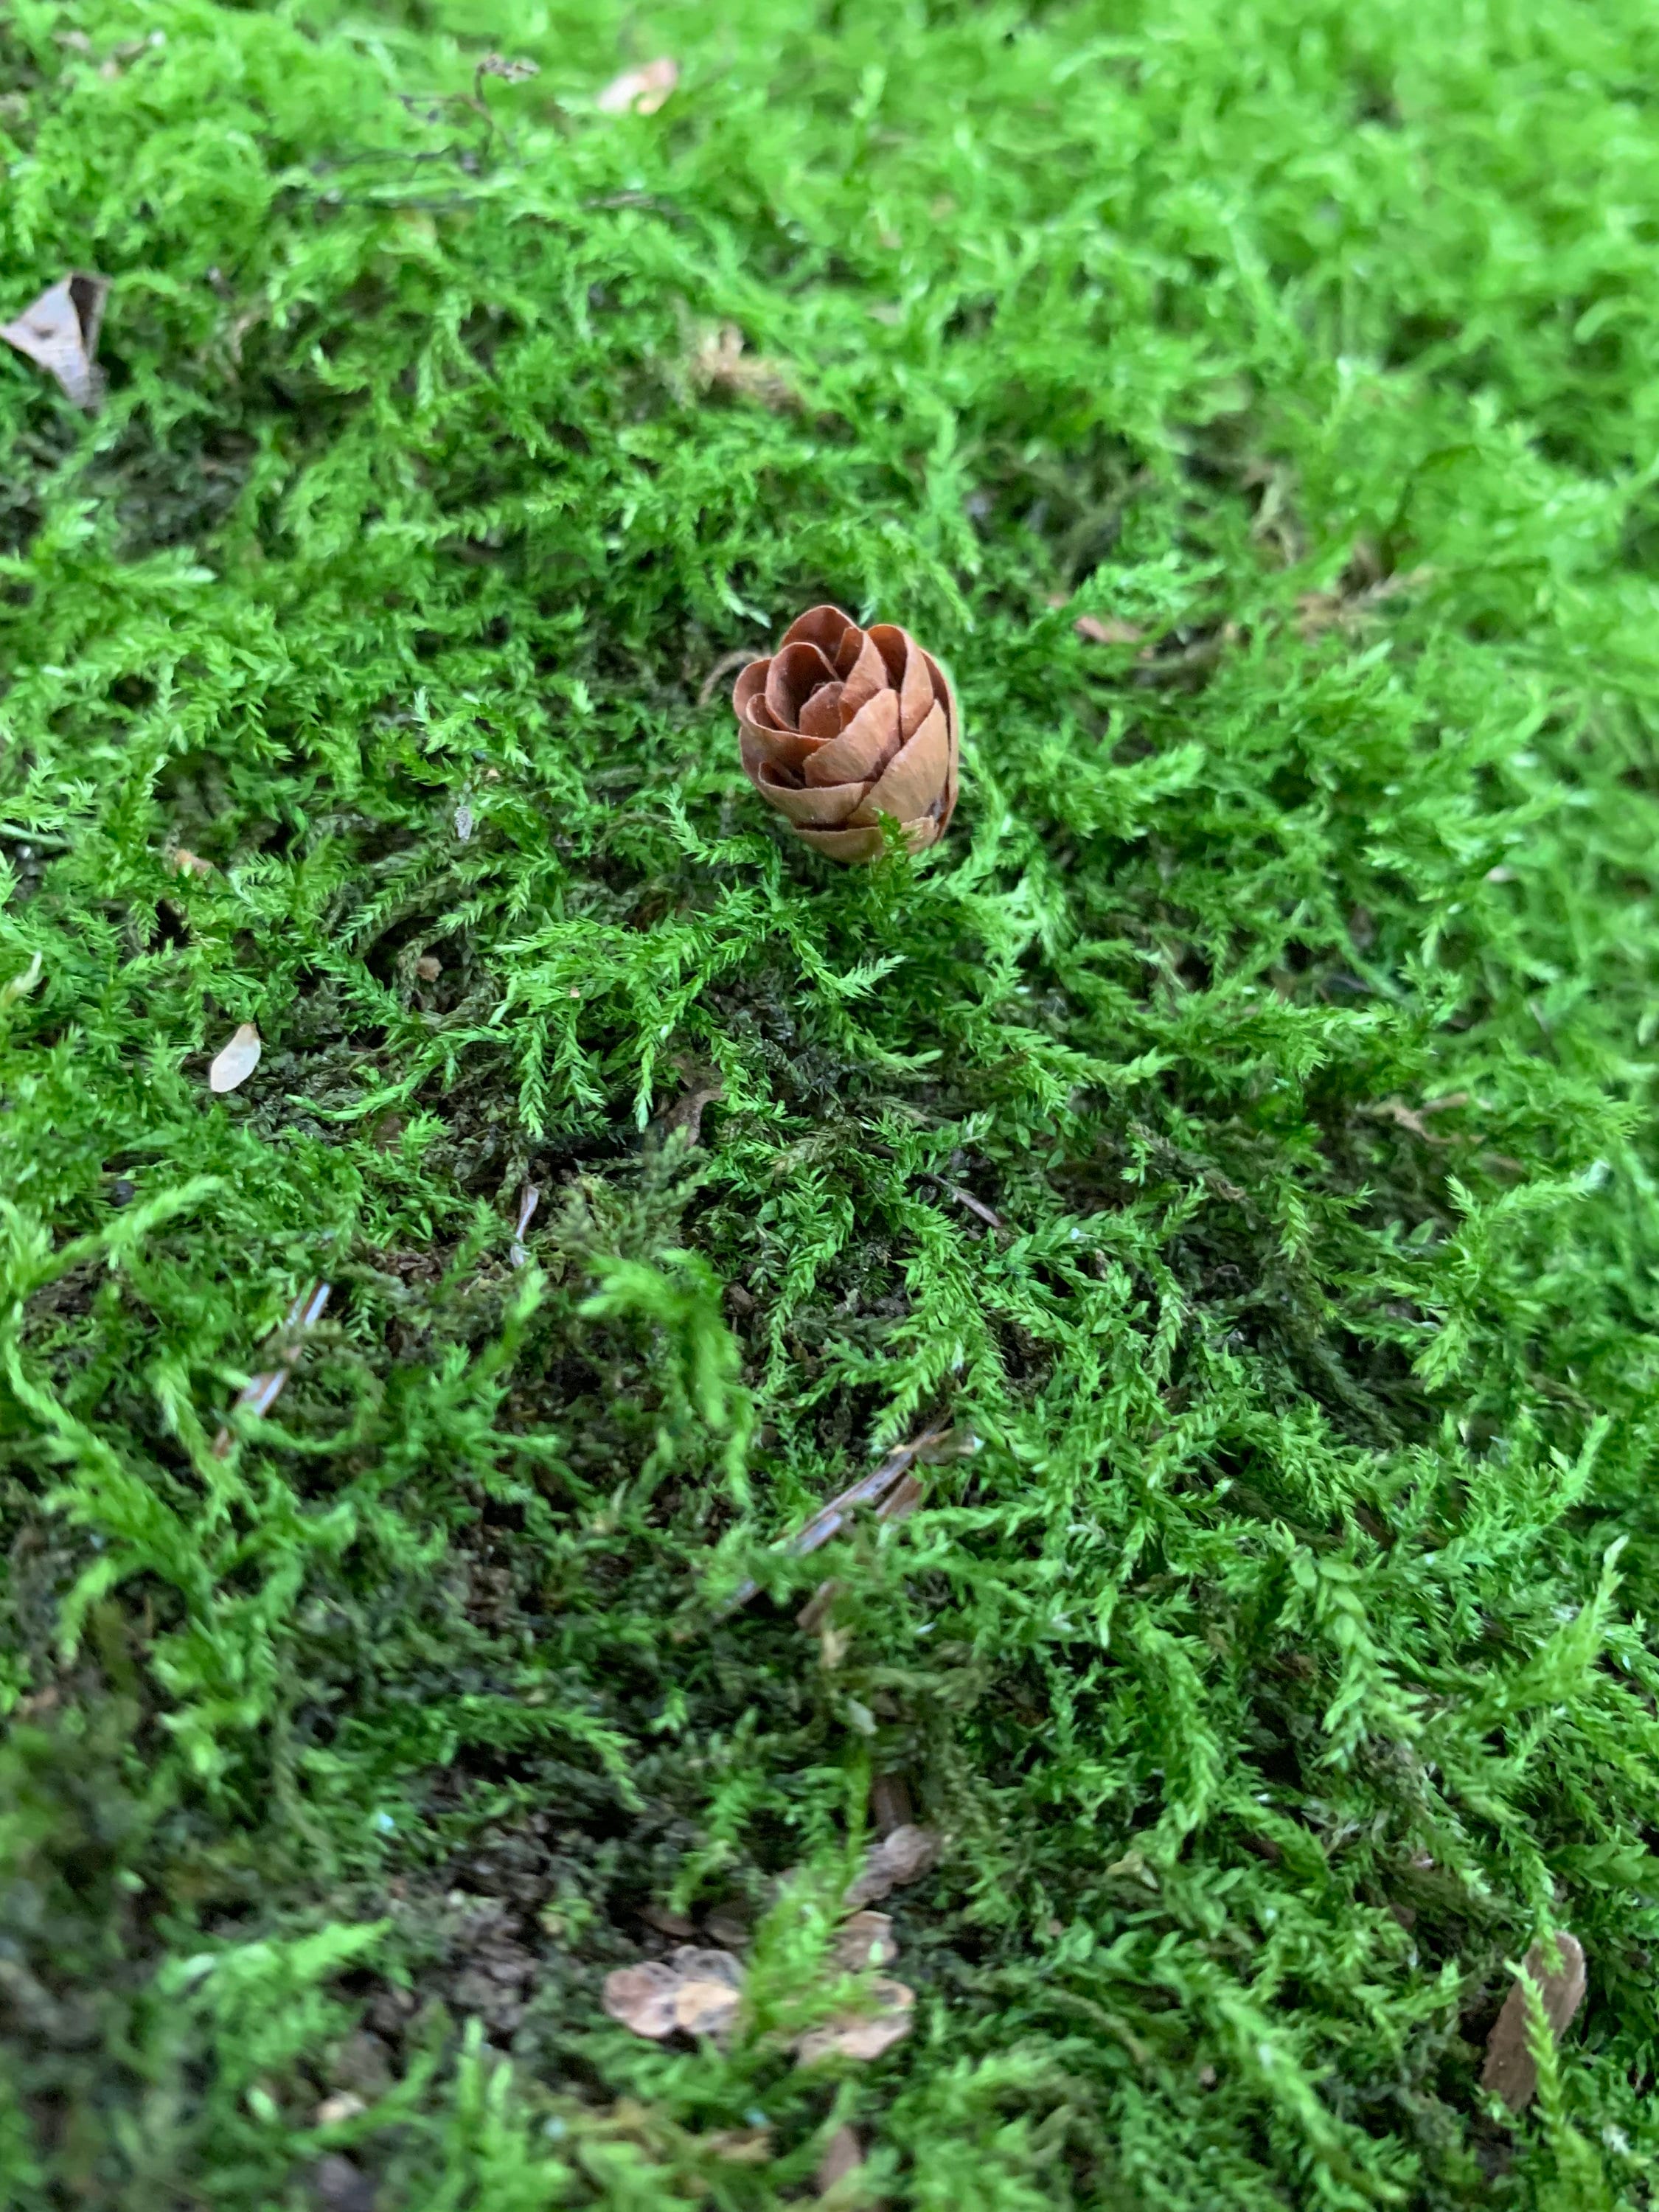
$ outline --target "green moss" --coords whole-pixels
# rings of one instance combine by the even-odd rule
[[[206,0],[18,0],[0,25],[0,274],[9,313],[70,265],[109,272],[108,404],[83,420],[23,361],[1,358],[0,1504],[0,2174],[19,2207],[302,2206],[353,2164],[381,2209],[781,2203],[844,2119],[872,2143],[872,2191],[919,2209],[1641,2204],[1653,2158],[1659,1802],[1652,1004],[1659,962],[1654,444],[1659,28],[1635,0],[1338,6],[1334,0],[735,0],[732,5],[241,9]],[[743,784],[715,665],[823,596],[910,625],[954,667],[968,724],[962,810],[938,854],[839,874],[782,842]],[[763,2029],[821,1969],[824,1917],[771,1905],[789,1865],[835,1882],[890,1771],[945,1838],[939,1869],[895,1900],[916,2033],[873,2066],[801,2074]],[[642,1906],[758,1920],[753,2024],[726,2051],[658,2049],[602,2017],[602,1976],[667,1945]],[[1584,1942],[1591,1992],[1531,2115],[1503,2126],[1478,2091],[1481,2045],[1521,1954],[1551,1924]],[[793,1562],[772,1546],[894,1439],[946,1415],[981,1449],[929,1469],[923,1510]],[[268,1417],[220,1425],[299,1291],[326,1278],[333,1299]],[[594,111],[610,75],[669,51],[683,81],[653,118]],[[206,1060],[243,1020],[265,1039],[253,1079],[216,1100]],[[704,341],[731,322],[765,374],[711,380]],[[826,1572],[841,1585],[828,1644],[793,1618]],[[474,76],[491,47],[541,64],[522,84]],[[1083,612],[1142,633],[1091,644]]]

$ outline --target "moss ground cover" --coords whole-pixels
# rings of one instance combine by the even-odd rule
[[[104,408],[82,417],[21,359],[0,359],[0,2176],[19,2207],[759,2207],[803,2197],[839,2124],[868,2151],[836,2201],[942,2209],[1641,2205],[1655,2149],[1659,1516],[1654,1480],[1659,399],[1659,22],[1636,0],[874,0],[246,9],[202,0],[11,0],[0,16],[0,270],[9,314],[70,266],[110,275]],[[744,785],[718,669],[821,599],[908,625],[951,665],[964,708],[963,802],[945,846],[841,872],[789,842]],[[890,1899],[915,2030],[874,2063],[793,2065],[878,1778],[896,1774],[943,1845],[936,1869]],[[748,1923],[744,2011],[726,2045],[642,2042],[600,2011],[603,1978],[715,1924]],[[1528,2112],[1508,2123],[1478,2088],[1481,2050],[1527,1946],[1559,1926],[1583,1942],[1590,1992]],[[942,1419],[980,1447],[928,1468],[921,1510],[792,1560],[775,1544],[895,1443]],[[229,1409],[319,1279],[332,1297],[266,1416]],[[656,114],[595,106],[617,70],[666,52],[682,76]],[[207,1063],[243,1022],[264,1040],[254,1075],[215,1098]],[[826,1573],[839,1590],[816,1634],[794,1617]]]

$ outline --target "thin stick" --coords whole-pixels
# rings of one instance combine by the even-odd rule
[[[251,1376],[234,1402],[231,1414],[246,1410],[264,1416],[280,1395],[303,1349],[303,1339],[320,1319],[331,1297],[331,1285],[323,1280],[297,1296],[281,1325],[280,1335],[286,1339],[278,1353],[279,1365]],[[235,1441],[228,1420],[221,1428],[211,1446],[212,1455],[221,1460],[228,1456]]]
[[[797,1534],[779,1547],[789,1557],[809,1556],[842,1530],[860,1507],[881,1504],[920,1455],[949,1432],[946,1425],[934,1425],[910,1442],[894,1449],[872,1470],[820,1509]],[[744,1581],[718,1611],[716,1620],[724,1620],[758,1594],[760,1584],[752,1579]]]
[[[708,704],[723,678],[745,666],[757,657],[749,648],[738,648],[722,657],[713,667],[704,679],[697,694],[697,702],[700,707]]]

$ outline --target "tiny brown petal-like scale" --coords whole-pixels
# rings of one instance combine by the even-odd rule
[[[882,817],[896,820],[911,852],[921,851],[941,838],[955,810],[960,728],[954,695],[941,666],[903,629],[884,623],[863,630],[839,608],[821,605],[792,623],[775,655],[753,662],[739,675],[732,695],[744,772],[760,795],[809,847],[846,865],[868,863],[884,849]]]
[[[896,696],[890,690],[876,695],[841,732],[802,763],[808,783],[834,787],[867,782],[897,750],[899,743],[899,704]]]

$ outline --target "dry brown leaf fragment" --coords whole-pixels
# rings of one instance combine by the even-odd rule
[[[875,2004],[874,2011],[842,2014],[798,2037],[794,2047],[799,2063],[805,2067],[836,2056],[866,2062],[879,2057],[911,2031],[915,1992],[901,1982],[879,1977],[870,1984],[869,1993]]]
[[[718,2035],[729,2028],[735,2019],[739,2002],[739,1992],[724,1981],[694,1979],[681,1982],[675,2000],[675,2026],[684,2032],[699,2035]]]
[[[735,324],[726,323],[706,333],[691,358],[690,368],[696,381],[703,388],[724,392],[732,396],[751,398],[776,412],[799,406],[799,396],[782,366],[768,356],[747,354],[744,335]]]
[[[14,320],[0,328],[0,337],[52,375],[74,404],[87,410],[95,407],[102,395],[103,379],[95,364],[98,342],[111,280],[93,272],[73,270],[45,291]]]
[[[764,801],[782,817],[798,838],[828,859],[848,865],[874,861],[885,849],[883,817],[896,822],[910,852],[921,852],[945,836],[957,794],[959,725],[955,694],[940,665],[902,628],[881,623],[863,629],[839,607],[825,605],[807,611],[787,629],[775,653],[751,662],[739,675],[732,695],[744,772]]]
[[[820,2195],[827,2194],[863,2164],[863,2149],[861,2141],[856,2130],[849,2125],[842,2124],[831,2136],[823,2151],[815,2174],[814,2186]]]
[[[744,1972],[741,1961],[723,1949],[688,1945],[678,1946],[671,1955],[671,1963],[681,1976],[689,1980],[715,1981],[734,1990],[741,1989]]]
[[[173,874],[189,874],[198,878],[207,878],[217,872],[213,864],[182,847],[175,849],[166,862]]]
[[[645,1961],[635,1966],[615,1970],[607,1976],[603,1990],[602,2008],[609,2016],[642,2037],[659,2039],[674,2032],[677,2026],[676,2008],[682,1978],[663,1961]]]
[[[680,1945],[665,1961],[646,1961],[634,1967],[616,1970],[605,1978],[602,2004],[607,2014],[641,2035],[657,2040],[674,2032],[719,2036],[732,2026],[739,2004],[743,1976],[742,1963],[725,1951]]]
[[[838,1966],[851,1973],[891,1963],[898,1956],[898,1944],[893,1936],[890,1915],[866,1910],[854,1912],[836,1932],[831,1954]]]
[[[886,1896],[893,1888],[917,1880],[937,1863],[940,1840],[935,1832],[913,1824],[897,1827],[867,1850],[863,1869],[846,1892],[844,1903],[854,1911]]]
[[[679,66],[671,57],[659,57],[639,67],[619,74],[596,95],[595,106],[601,112],[650,115],[660,109],[678,82]]]
[[[1538,2087],[1537,2067],[1530,2046],[1528,2011],[1523,1980],[1515,1980],[1489,2038],[1480,2087],[1500,2098],[1511,2112],[1519,2112],[1532,2100]],[[1523,1974],[1538,1990],[1553,2039],[1559,2043],[1583,2003],[1587,1981],[1584,1950],[1576,1936],[1560,1930],[1552,1945],[1548,1938],[1534,1943],[1523,1960]],[[1557,1946],[1559,1953],[1559,1966],[1551,1956]]]
[[[1105,619],[1085,614],[1076,618],[1073,626],[1075,633],[1086,641],[1101,645],[1124,646],[1139,643],[1146,634],[1139,625],[1115,619]]]
[[[212,1060],[209,1071],[210,1091],[216,1094],[225,1094],[239,1087],[258,1068],[262,1053],[262,1040],[257,1025],[250,1022],[241,1024]]]

